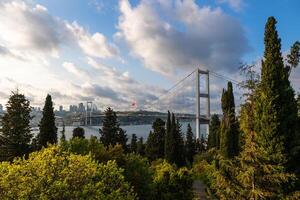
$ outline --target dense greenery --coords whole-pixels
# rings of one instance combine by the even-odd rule
[[[227,90],[223,89],[223,91],[221,101],[222,106],[223,116],[221,124],[220,139],[220,150],[223,156],[227,158],[231,158],[238,155],[239,151],[239,136],[238,123],[235,114],[235,104],[234,100],[232,83],[228,81]]]
[[[211,121],[209,127],[208,145],[208,149],[214,148],[219,149],[220,147],[220,122],[219,118],[217,114],[215,114],[211,116]]]
[[[109,106],[105,111],[105,116],[103,120],[103,124],[102,129],[99,129],[100,135],[100,139],[103,144],[107,147],[110,145],[114,145],[118,143],[122,145],[124,149],[128,148],[126,144],[128,139],[127,140],[126,132],[120,128],[120,125],[117,118],[116,112],[114,112]]]
[[[53,144],[57,143],[57,128],[55,125],[55,114],[54,116],[52,97],[48,94],[46,98],[45,103],[42,114],[43,114],[42,118],[39,125],[39,133],[37,137],[37,142],[40,147],[45,147],[49,142],[49,144]]]
[[[166,135],[165,123],[162,119],[158,118],[153,122],[153,123],[152,127],[153,131],[150,131],[147,142],[146,147],[146,153],[147,157],[151,160],[154,160],[159,158],[163,158],[165,153],[165,133]]]
[[[192,165],[194,156],[195,156],[196,152],[196,141],[194,137],[194,135],[192,131],[192,128],[190,124],[188,124],[186,136],[185,149],[186,159],[189,165]]]
[[[276,29],[276,20],[271,16],[266,23],[265,32],[265,51],[262,63],[261,76],[257,75],[251,65],[246,71],[247,80],[242,85],[245,90],[246,101],[241,107],[240,118],[239,122],[243,140],[239,142],[241,150],[239,154],[234,154],[234,156],[228,156],[222,148],[222,137],[231,130],[230,126],[224,126],[224,121],[228,120],[225,112],[230,106],[227,93],[230,89],[224,90],[222,100],[223,118],[221,126],[221,142],[220,151],[214,147],[208,152],[198,159],[194,166],[194,171],[209,187],[214,196],[220,199],[300,199],[299,180],[299,151],[300,147],[299,138],[300,131],[299,130],[297,115],[298,110],[294,93],[288,78],[292,67],[295,67],[299,61],[299,48],[295,42],[288,57],[288,65],[284,65],[281,53],[281,44]]]
[[[17,159],[12,163],[2,162],[0,165],[0,193],[1,199],[99,199],[103,200],[115,199],[130,200],[135,199],[136,196],[130,186],[125,180],[122,169],[118,168],[117,164],[113,161],[109,161],[105,164],[99,164],[93,160],[89,155],[75,155],[62,150],[57,146],[52,146],[37,152],[32,153],[27,160]]]
[[[17,91],[12,93],[6,105],[7,111],[2,119],[2,125],[0,145],[0,161],[5,160],[11,160],[16,157],[21,157],[28,154],[30,150],[30,143],[33,136],[31,133],[30,122],[32,118],[30,115],[31,110],[30,103],[25,97],[25,96]]]

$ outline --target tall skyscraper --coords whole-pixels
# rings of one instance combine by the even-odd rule
[[[3,107],[1,103],[0,106],[0,112],[3,112]]]

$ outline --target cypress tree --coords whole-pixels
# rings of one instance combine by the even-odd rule
[[[148,157],[152,160],[153,160],[164,157],[165,139],[165,134],[166,130],[165,127],[165,123],[162,119],[158,118],[153,122],[152,128],[153,130],[153,132],[151,131],[148,138],[146,148],[146,153]]]
[[[118,132],[120,129],[120,125],[118,121],[116,113],[109,107],[105,110],[102,129],[99,129],[100,137],[100,141],[107,147],[110,145],[116,145],[116,144],[118,140]]]
[[[276,30],[276,21],[274,17],[270,17],[267,22],[265,28],[265,36],[264,40],[265,46],[264,59],[262,62],[261,79],[261,83],[259,87],[259,97],[255,105],[256,112],[255,113],[255,130],[258,135],[258,141],[262,147],[266,150],[268,154],[273,155],[279,154],[275,156],[276,162],[281,162],[284,160],[277,158],[283,153],[287,155],[289,168],[293,168],[296,164],[293,158],[297,153],[296,149],[300,147],[297,134],[297,105],[294,96],[294,92],[290,84],[288,73],[284,65],[281,50],[281,41]]]
[[[137,138],[136,134],[132,134],[131,140],[130,147],[131,152],[137,153]]]
[[[174,156],[173,154],[174,159],[173,162],[179,167],[181,167],[185,165],[185,159],[184,142],[181,127],[181,123],[180,125],[178,118],[177,121],[174,114],[172,114],[172,120],[174,120],[175,121],[174,126],[175,126],[173,134],[174,140]]]
[[[212,115],[211,120],[209,127],[208,144],[208,149],[213,148],[219,149],[220,143],[220,122],[219,118],[217,114],[213,114],[215,115]]]
[[[145,154],[145,145],[143,141],[143,137],[140,137],[137,143],[137,153],[141,155],[142,156],[146,155]]]
[[[47,143],[53,144],[57,143],[57,128],[55,125],[55,117],[53,109],[53,104],[51,96],[48,94],[46,98],[45,103],[43,110],[43,115],[39,125],[39,130],[40,130],[37,138],[38,140],[38,144],[42,147],[48,146],[47,145]]]
[[[0,156],[1,160],[11,160],[15,157],[20,157],[29,153],[29,145],[31,141],[32,137],[30,125],[30,121],[32,118],[30,115],[31,109],[29,100],[27,100],[23,94],[21,94],[17,91],[18,92],[13,92],[8,101],[6,105],[7,111],[4,115],[2,119],[1,141],[0,150],[1,155]]]
[[[123,150],[126,152],[128,151],[127,144],[128,139],[127,136],[126,131],[121,128],[120,127],[117,135],[117,143],[121,145],[122,145]]]
[[[192,129],[190,124],[188,124],[186,136],[186,141],[185,148],[186,158],[190,165],[193,163],[193,158],[196,153],[196,148],[195,139],[193,134]]]
[[[222,101],[222,105],[223,117],[221,125],[220,142],[220,148],[222,155],[226,158],[232,158],[237,155],[238,155],[239,149],[239,136],[238,123],[235,114],[235,106],[233,93],[232,84],[231,82],[228,82],[227,90],[223,90],[221,101]]]
[[[169,111],[168,112],[166,128],[165,145],[165,158],[168,162],[172,162],[174,159],[173,160],[174,150],[174,138],[172,132],[173,134],[173,122],[171,120],[171,115]]]

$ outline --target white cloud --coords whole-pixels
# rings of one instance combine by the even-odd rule
[[[199,7],[193,0],[183,1],[177,1],[173,0],[168,3],[161,4],[160,1],[141,1],[136,7],[132,7],[128,0],[121,0],[119,5],[121,13],[118,26],[119,32],[115,35],[120,39],[124,39],[131,51],[131,53],[143,61],[146,67],[150,69],[165,74],[173,73],[177,69],[191,69],[197,66],[203,66],[210,69],[215,70],[231,71],[235,70],[241,61],[241,57],[249,50],[248,44],[242,27],[239,22],[224,13],[219,9],[213,9],[209,7]],[[164,17],[161,17],[162,14],[157,11],[157,7],[164,9]],[[174,21],[176,22],[177,26],[173,26]]]
[[[64,62],[63,65],[64,68],[69,72],[77,76],[77,77],[84,78],[88,78],[89,76],[89,75],[85,70],[81,69],[73,64],[74,63],[68,62]]]
[[[118,55],[118,50],[116,46],[112,44],[109,43],[104,35],[98,32],[91,34],[77,23],[78,22],[74,22],[71,24],[67,24],[67,26],[71,31],[77,39],[78,44],[84,52],[85,53],[90,56],[94,57],[103,58],[113,57]]]

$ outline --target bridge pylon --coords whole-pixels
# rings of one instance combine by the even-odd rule
[[[198,68],[196,71],[195,76],[196,74],[196,111],[196,139],[200,139],[200,125],[202,124],[206,124],[207,126],[207,134],[209,134],[209,130],[210,114],[210,96],[209,77],[209,71],[204,71]],[[205,107],[206,113],[204,120],[202,117],[201,119],[200,102],[202,98],[207,99],[206,108]],[[206,76],[206,85],[205,90],[206,90],[203,94],[200,90],[200,76],[204,76],[202,75]]]

